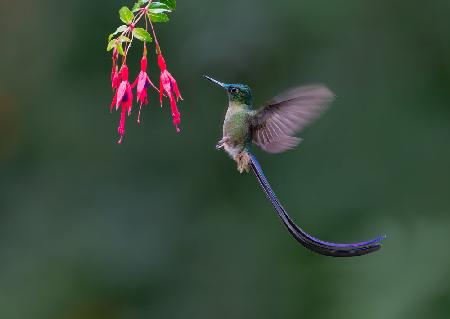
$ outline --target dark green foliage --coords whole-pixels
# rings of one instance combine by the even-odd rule
[[[154,22],[168,22],[169,20],[169,18],[167,14],[163,13],[155,13],[149,12],[148,15],[151,21]]]
[[[152,37],[150,35],[145,29],[141,28],[135,28],[133,31],[133,36],[139,40],[145,42],[150,42],[152,41]]]
[[[129,24],[133,21],[134,17],[134,15],[132,11],[130,11],[130,9],[126,7],[122,7],[119,11],[119,14],[121,21],[128,25]]]
[[[160,2],[165,4],[167,5],[169,9],[174,10],[176,9],[176,0],[160,0]]]

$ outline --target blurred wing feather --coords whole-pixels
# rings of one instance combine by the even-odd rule
[[[266,151],[270,153],[279,153],[295,147],[301,142],[300,138],[293,136],[297,133],[300,132],[310,123],[320,116],[332,100],[334,96],[329,89],[322,85],[312,85],[294,88],[277,96],[268,102],[261,109],[257,110],[252,118],[252,134],[253,142]]]

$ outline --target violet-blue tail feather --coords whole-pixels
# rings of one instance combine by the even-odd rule
[[[384,235],[369,241],[354,243],[342,244],[344,243],[335,243],[323,241],[312,236],[303,230],[294,223],[280,203],[265,176],[259,163],[254,155],[249,152],[251,160],[251,167],[267,197],[271,202],[280,218],[291,234],[298,242],[306,248],[322,255],[337,257],[349,257],[365,255],[376,251],[381,248],[381,242],[385,237]]]

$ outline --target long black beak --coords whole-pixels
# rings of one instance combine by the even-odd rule
[[[204,77],[213,83],[225,89],[226,89],[226,84],[223,83],[208,76],[204,75],[202,76]]]

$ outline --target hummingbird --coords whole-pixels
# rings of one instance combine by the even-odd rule
[[[350,257],[368,254],[381,249],[381,241],[386,237],[383,235],[368,241],[353,243],[336,243],[323,241],[311,235],[295,224],[278,199],[264,174],[260,164],[251,150],[252,143],[269,153],[280,153],[295,147],[303,140],[295,135],[301,132],[305,127],[320,116],[327,108],[334,98],[334,94],[325,86],[320,84],[296,87],[276,96],[259,109],[254,109],[251,88],[245,84],[226,84],[205,75],[205,78],[225,90],[228,96],[228,105],[223,126],[223,136],[216,145],[217,150],[223,149],[237,164],[237,168],[240,173],[252,170],[266,196],[272,204],[283,223],[294,238],[306,248],[321,255],[337,257]]]

